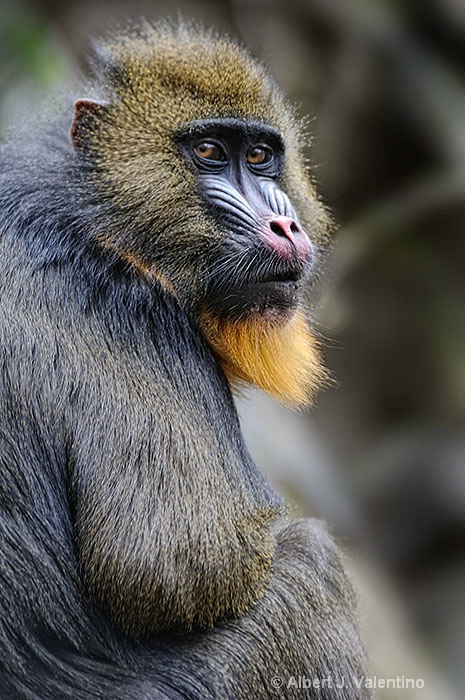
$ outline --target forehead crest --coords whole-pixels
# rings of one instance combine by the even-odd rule
[[[228,39],[220,38],[200,28],[190,29],[184,26],[174,28],[145,26],[143,31],[135,35],[124,35],[103,45],[103,73],[112,93],[123,95],[127,101],[164,99],[168,111],[181,108],[186,119],[192,110],[192,117],[240,116],[271,120],[279,127],[279,120],[285,110],[280,92],[263,67],[251,58],[247,52]]]

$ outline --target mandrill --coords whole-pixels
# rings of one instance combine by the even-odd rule
[[[285,505],[255,466],[242,439],[230,386],[251,382],[288,404],[302,406],[309,402],[325,376],[302,300],[304,286],[315,274],[316,250],[329,231],[328,217],[314,194],[302,157],[303,139],[298,121],[264,68],[234,43],[192,25],[159,23],[105,41],[95,62],[95,80],[86,95],[52,119],[43,120],[0,147],[0,700],[118,700],[303,698],[298,677],[316,679],[304,697],[339,700],[372,697],[359,683],[365,674],[365,655],[357,628],[356,600],[336,546],[318,521],[287,522]]]

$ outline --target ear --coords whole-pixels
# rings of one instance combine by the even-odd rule
[[[76,150],[85,150],[88,144],[90,136],[95,129],[96,123],[107,114],[108,110],[106,105],[90,99],[78,99],[74,105],[74,118],[71,127],[70,133],[72,142]]]

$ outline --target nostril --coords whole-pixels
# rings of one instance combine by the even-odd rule
[[[286,232],[283,228],[281,224],[275,221],[271,221],[270,223],[270,227],[273,233],[280,236],[286,236]]]
[[[294,236],[300,232],[300,228],[297,222],[293,219],[289,217],[283,216],[279,216],[272,219],[269,223],[270,229],[275,235],[286,238],[293,242],[294,240]]]

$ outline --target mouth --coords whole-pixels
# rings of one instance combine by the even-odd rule
[[[220,300],[212,296],[208,301],[208,306],[222,317],[239,320],[251,315],[256,315],[268,319],[288,318],[295,310],[299,303],[301,295],[300,291],[301,287],[298,281],[274,276],[257,281],[249,282],[229,290]]]
[[[245,262],[246,274],[236,274],[240,271],[236,268],[235,273],[222,278],[212,277],[205,298],[206,306],[223,318],[242,320],[247,316],[254,315],[267,319],[284,320],[293,314],[300,302],[302,294],[302,287],[310,275],[311,267],[306,261],[296,260],[286,260],[276,255],[271,256],[262,250],[259,255],[255,254],[253,267],[248,269]]]
[[[295,284],[299,282],[303,276],[302,271],[294,269],[276,273],[271,273],[258,278],[253,281],[253,283],[258,285],[263,284],[290,284],[294,283]]]

